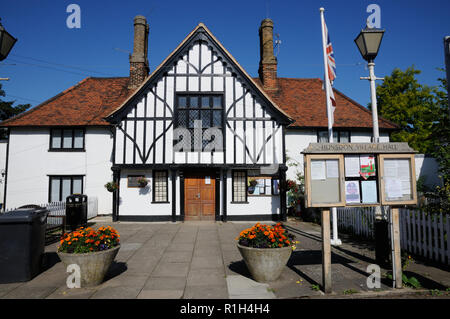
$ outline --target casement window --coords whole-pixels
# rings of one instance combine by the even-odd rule
[[[153,202],[162,202],[167,203],[168,201],[168,172],[167,170],[163,170],[159,171],[154,169],[153,174]]]
[[[203,133],[206,129],[214,127],[223,130],[223,95],[217,94],[180,94],[176,96],[176,114],[175,127],[181,127],[189,130],[191,138],[191,151],[194,151],[194,145],[201,145],[202,151],[209,142],[213,141],[216,137],[207,138]],[[201,121],[202,131],[201,141],[195,141],[195,139],[201,137],[194,134],[194,124],[196,120]]]
[[[75,176],[49,176],[49,202],[53,202],[66,201],[67,196],[74,194],[83,194],[83,176],[77,175]]]
[[[82,128],[52,128],[50,131],[50,146],[49,151],[80,151],[84,150],[85,138],[85,130]]]
[[[247,201],[247,172],[245,171],[237,171],[237,170],[232,172],[232,202],[239,203],[246,203]]]
[[[350,143],[350,131],[339,131],[333,130],[333,142],[336,143]],[[318,141],[318,143],[328,143],[329,141],[328,135],[328,131],[318,131],[317,135]]]

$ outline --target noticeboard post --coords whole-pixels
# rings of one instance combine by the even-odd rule
[[[405,205],[416,205],[417,201],[414,154],[417,153],[405,143],[312,143],[302,152],[305,157],[304,164],[306,199],[306,207],[322,208],[323,276],[323,285],[325,292],[331,292],[331,261],[330,238],[329,211],[331,207],[349,207],[392,206],[391,215],[393,258],[393,270],[395,287],[401,288],[401,260],[400,255],[398,207]]]

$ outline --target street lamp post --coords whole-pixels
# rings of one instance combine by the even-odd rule
[[[375,77],[374,68],[375,65],[374,60],[378,53],[381,42],[384,32],[384,30],[378,29],[373,29],[366,27],[367,28],[362,30],[355,40],[354,40],[362,56],[368,63],[369,73],[369,77],[361,77],[361,79],[365,79],[370,81],[371,93],[371,106],[372,110],[373,130],[373,139],[375,143],[379,143],[378,113],[377,115],[376,87],[375,84],[375,80],[380,80],[384,79]]]
[[[0,22],[0,61],[3,61],[8,55],[15,43],[16,43],[17,39],[13,37],[10,33],[5,30],[5,29]],[[7,78],[0,78],[0,80],[10,80]]]
[[[371,103],[373,127],[373,143],[379,143],[379,134],[378,119],[375,81],[384,79],[375,77],[374,67],[375,65],[374,60],[378,54],[379,49],[385,30],[380,29],[365,27],[354,40],[364,60],[368,61],[369,77],[361,77],[361,79],[368,80],[370,81],[371,95]],[[389,244],[387,240],[388,236],[388,223],[383,218],[380,206],[375,206],[375,224],[376,256],[376,260],[378,264],[386,264],[389,254]]]

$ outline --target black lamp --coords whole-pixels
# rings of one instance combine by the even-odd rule
[[[0,61],[5,60],[8,55],[17,40],[17,39],[13,37],[10,33],[8,33],[0,23]]]
[[[366,27],[365,29],[361,30],[360,34],[356,37],[355,42],[362,56],[366,61],[371,62],[374,60],[378,53],[381,42],[385,31],[381,29],[370,28]]]

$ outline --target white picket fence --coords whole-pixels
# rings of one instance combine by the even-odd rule
[[[402,250],[417,255],[439,262],[450,265],[450,215],[442,214],[428,214],[419,210],[407,209],[400,209],[400,238]],[[364,208],[337,208],[338,230],[369,239],[374,239],[374,233],[375,209],[371,207]]]
[[[54,202],[42,204],[38,204],[41,207],[47,208],[49,212],[49,215],[58,216],[64,216],[66,211],[66,204],[65,200],[60,202]],[[98,214],[98,198],[94,196],[88,197],[88,201],[87,218],[90,219],[95,218]],[[61,224],[61,219],[57,217],[47,217],[47,224]],[[12,211],[18,208],[8,208],[5,212]]]

